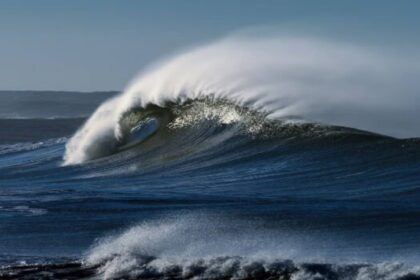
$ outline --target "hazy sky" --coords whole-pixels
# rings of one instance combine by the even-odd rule
[[[219,38],[233,32],[244,29],[264,26],[290,33],[304,33],[313,36],[344,37],[347,41],[364,41],[395,48],[417,48],[420,41],[420,1],[349,1],[295,1],[261,1],[229,0],[153,1],[55,0],[22,1],[18,0],[0,0],[0,89],[16,89],[87,90],[121,90],[131,78],[149,63],[183,49]]]

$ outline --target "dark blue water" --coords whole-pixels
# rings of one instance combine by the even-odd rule
[[[47,122],[31,119],[2,121],[1,134],[13,139],[0,145],[0,262],[4,269],[24,264],[48,264],[84,261],[83,265],[95,267],[95,273],[105,278],[155,274],[162,277],[176,265],[182,276],[200,263],[202,268],[190,274],[199,277],[245,277],[247,264],[256,264],[263,267],[289,260],[301,268],[293,277],[310,279],[316,274],[308,268],[302,272],[304,264],[317,263],[348,267],[353,264],[362,265],[350,274],[333,274],[352,279],[395,279],[408,275],[417,275],[420,239],[420,141],[416,139],[398,139],[350,129],[296,124],[268,123],[257,133],[251,133],[247,126],[237,122],[226,124],[214,119],[195,120],[193,125],[173,126],[161,120],[155,134],[149,133],[136,144],[82,164],[63,166],[63,156],[68,138],[84,120],[78,119],[52,119]],[[44,136],[45,126],[63,128],[59,135]],[[24,141],[11,138],[23,130],[33,131]]]

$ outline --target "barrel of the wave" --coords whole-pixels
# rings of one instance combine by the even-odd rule
[[[132,128],[131,128],[125,144],[123,145],[118,148],[119,151],[125,150],[133,147],[143,142],[156,133],[159,128],[159,120],[155,118],[147,118],[146,120],[142,121]]]

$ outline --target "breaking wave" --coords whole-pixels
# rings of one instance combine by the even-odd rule
[[[246,279],[383,279],[416,279],[420,274],[420,267],[394,262],[380,263],[376,264],[359,262],[337,262],[329,265],[327,256],[323,261],[317,253],[316,247],[322,245],[314,240],[305,239],[296,240],[296,235],[291,236],[284,232],[263,232],[257,223],[236,225],[237,232],[228,228],[222,219],[212,220],[205,217],[189,217],[172,220],[164,220],[159,222],[143,223],[115,236],[99,240],[96,245],[92,248],[83,262],[84,267],[95,268],[95,274],[107,279]],[[335,259],[340,258],[340,253],[338,249],[333,255]],[[300,242],[300,250],[295,246]]]
[[[415,137],[420,135],[420,128],[417,122],[420,116],[418,109],[420,102],[416,95],[418,87],[417,66],[408,59],[369,48],[325,40],[306,38],[257,38],[231,37],[215,43],[192,50],[151,67],[131,83],[123,93],[103,103],[68,143],[64,157],[64,164],[77,164],[115,153],[128,143],[132,131],[142,142],[164,127],[176,128],[183,122],[193,123],[203,118],[218,116],[221,124],[242,122],[252,114],[252,123],[248,128],[254,133],[261,133],[257,128],[276,121],[286,124],[319,124],[348,127],[398,137]],[[179,118],[179,111],[190,105],[196,106],[187,118]],[[205,108],[194,105],[207,99]],[[145,127],[147,132],[141,132]]]

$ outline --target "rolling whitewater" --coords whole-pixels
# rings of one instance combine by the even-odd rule
[[[420,129],[419,68],[412,55],[381,51],[372,46],[358,46],[341,42],[302,37],[231,37],[176,54],[144,69],[122,92],[50,92],[46,91],[0,92],[0,279],[420,279],[419,247],[420,241]]]

